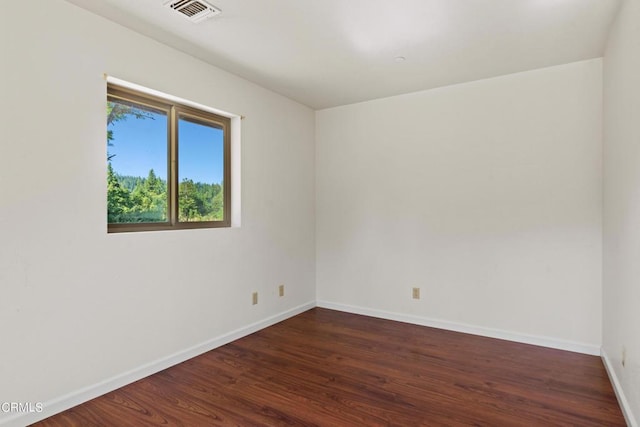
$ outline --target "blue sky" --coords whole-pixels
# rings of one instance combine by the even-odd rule
[[[110,124],[108,129],[113,131],[113,146],[108,147],[108,155],[115,155],[110,162],[116,174],[146,177],[151,169],[163,180],[167,180],[167,116],[152,112],[150,118],[138,119],[130,115],[126,120],[118,121]],[[195,182],[212,183],[221,183],[223,176],[223,130],[181,120],[179,120],[179,182],[188,177]]]

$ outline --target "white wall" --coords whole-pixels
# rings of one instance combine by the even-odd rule
[[[627,415],[640,422],[640,25],[640,2],[636,0],[625,0],[610,35],[604,59],[604,225],[603,302],[603,353],[613,369],[621,387],[630,411]],[[626,347],[626,363],[622,366],[622,352]]]
[[[34,2],[5,2],[0,15],[0,114],[2,138],[0,154],[0,401],[48,401],[236,330],[315,300],[315,240],[314,111],[60,0],[41,0]],[[242,124],[242,224],[241,228],[117,234],[106,234],[105,84],[103,73],[246,117]],[[260,291],[260,304],[251,306],[251,291]],[[279,283],[286,285],[286,296],[278,299],[276,291]]]
[[[316,277],[318,303],[386,314],[401,314],[421,318],[544,338],[569,349],[575,343],[597,353],[601,340],[601,179],[602,61],[598,59],[320,111],[316,113],[316,160],[317,222]],[[422,300],[411,300],[411,287],[422,288]]]

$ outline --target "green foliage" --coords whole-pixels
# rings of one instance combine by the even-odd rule
[[[108,223],[126,223],[167,222],[167,182],[156,176],[154,170],[150,170],[147,177],[121,176],[115,173],[110,162],[108,168]],[[211,221],[223,219],[223,193],[221,184],[208,184],[185,179],[179,185],[178,209],[179,209],[179,221]]]
[[[129,191],[121,185],[116,176],[110,163],[109,162],[108,167],[107,185],[108,185],[107,199],[108,203],[108,222],[110,223],[127,222],[123,221],[131,207],[131,200]]]
[[[178,199],[179,221],[185,222],[192,221],[210,221],[223,220],[222,185],[216,184],[195,183],[189,179],[184,179],[179,185],[179,195]]]
[[[166,221],[167,202],[166,185],[163,181],[157,178],[152,168],[146,179],[137,177],[136,181],[136,185],[131,193],[132,206],[131,211],[134,216],[142,222],[162,222]]]

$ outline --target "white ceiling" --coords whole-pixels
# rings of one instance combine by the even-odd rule
[[[316,109],[325,108],[517,72],[594,58],[602,56],[608,31],[619,5],[619,0],[324,0],[209,0],[223,11],[219,16],[194,24],[163,5],[164,0],[66,0],[70,2]],[[406,57],[406,61],[396,62],[398,56]]]

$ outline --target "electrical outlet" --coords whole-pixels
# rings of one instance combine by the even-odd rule
[[[284,286],[282,283],[280,286],[279,284],[278,290],[279,296],[282,297],[284,296]]]
[[[412,298],[415,299],[420,299],[420,288],[416,287],[415,286],[412,290]]]
[[[252,305],[254,305],[258,304],[258,292],[253,292],[252,297]]]
[[[626,364],[626,349],[624,346],[622,349],[622,352],[621,363],[624,368]]]

